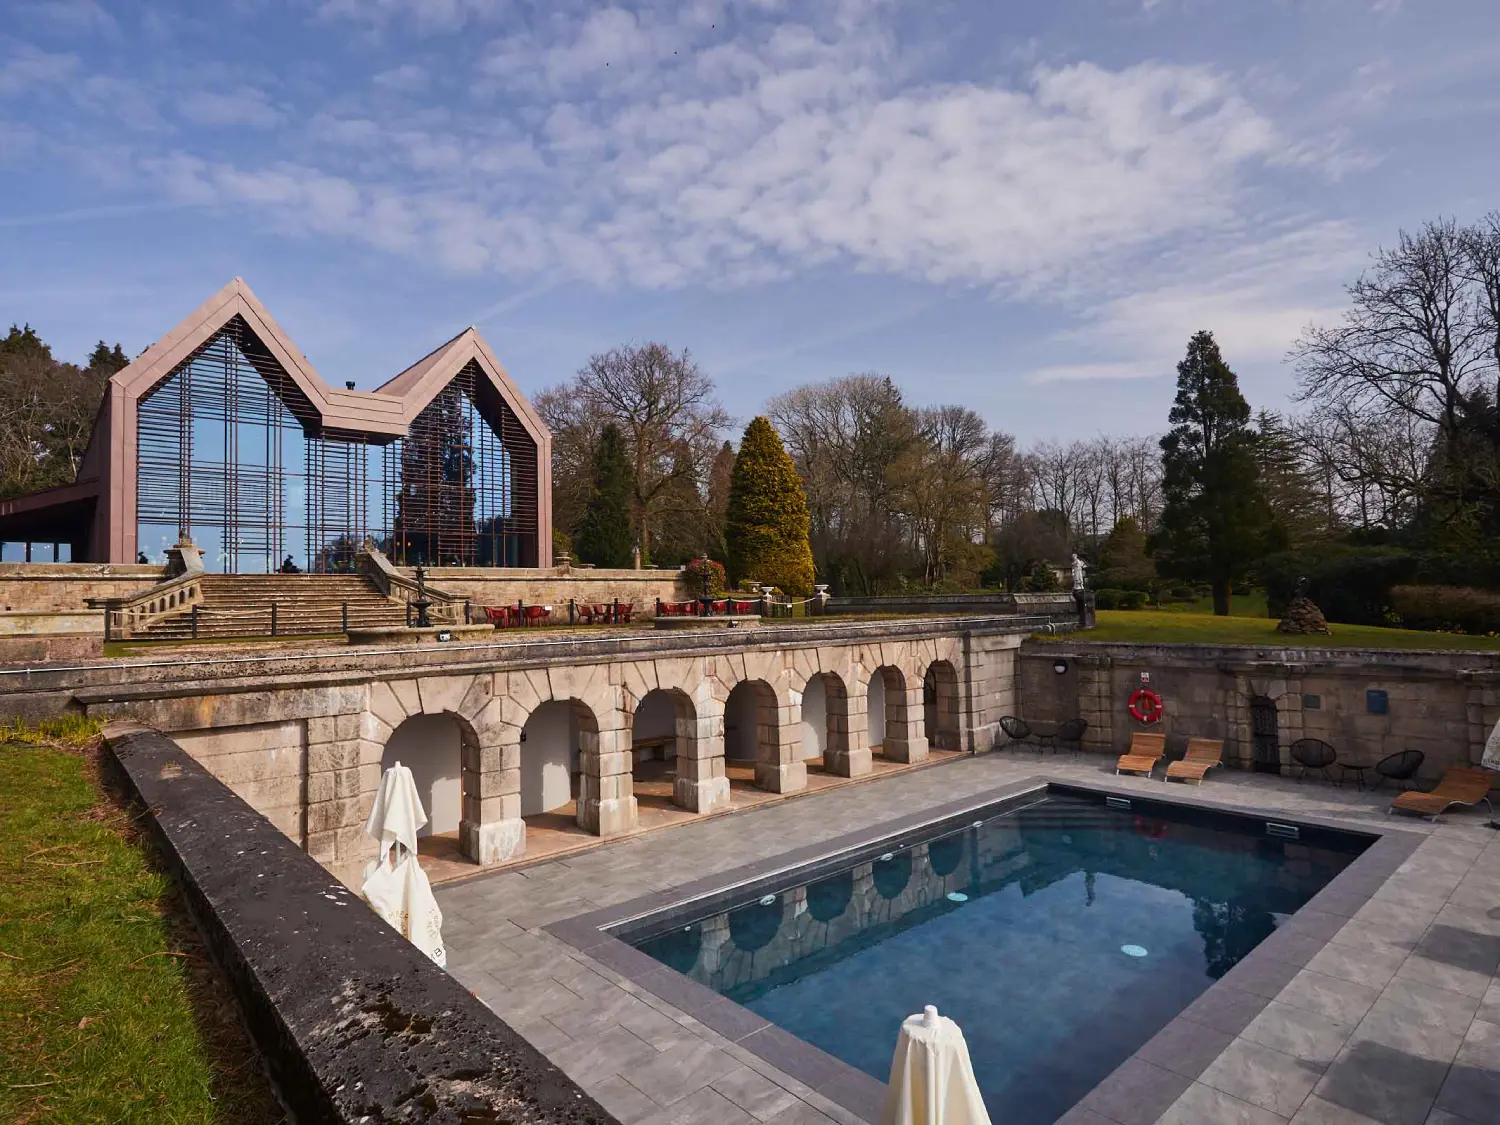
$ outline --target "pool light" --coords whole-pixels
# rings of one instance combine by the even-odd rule
[[[968,895],[962,892],[955,891],[947,893],[946,897],[948,900],[956,903],[960,903],[968,901]]]
[[[1121,951],[1130,957],[1141,958],[1146,957],[1148,953],[1147,949],[1141,946],[1133,944],[1126,944],[1121,947]]]

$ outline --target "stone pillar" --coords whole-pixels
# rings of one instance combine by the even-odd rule
[[[1077,715],[1089,723],[1081,742],[1084,750],[1104,754],[1118,751],[1114,744],[1114,729],[1117,712],[1123,713],[1126,703],[1124,699],[1116,701],[1111,698],[1112,662],[1109,656],[1070,656],[1065,658],[1073,665],[1077,695]]]
[[[579,759],[581,775],[581,790],[577,805],[577,823],[587,831],[602,837],[620,836],[634,831],[638,825],[637,803],[633,795],[632,774],[632,757],[629,747],[629,732],[619,726],[620,712],[613,712],[610,718],[614,728],[595,731],[584,729],[579,731]]]
[[[898,691],[886,686],[886,727],[883,756],[892,761],[908,764],[918,764],[929,758],[929,747],[925,732],[922,677],[903,676],[903,689]]]
[[[765,700],[757,696],[757,756],[755,768],[756,783],[759,788],[773,792],[784,793],[800,791],[806,788],[806,766],[801,757],[801,741],[800,737],[801,709],[799,704],[781,704],[773,699]]]
[[[873,756],[868,737],[867,696],[865,692],[841,687],[836,695],[828,692],[827,703],[828,740],[823,759],[824,769],[835,776],[858,777],[869,774],[873,768]]]
[[[491,745],[483,745],[466,738],[462,750],[462,817],[460,823],[460,847],[465,856],[483,866],[493,865],[525,854],[525,824],[520,815],[520,750],[518,728],[505,728],[506,739]]]
[[[676,744],[677,754],[673,799],[676,804],[693,812],[704,813],[728,806],[730,802],[730,786],[725,770],[724,722],[723,708],[706,690],[700,693],[695,717],[684,714],[685,708],[678,711]]]

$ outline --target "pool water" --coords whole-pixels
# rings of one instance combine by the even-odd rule
[[[770,893],[762,888],[707,915],[641,920],[616,936],[853,1066],[885,1081],[900,1022],[930,1002],[960,1023],[991,1118],[1012,1125],[1052,1123],[1351,862],[1361,845],[1320,836],[1316,845],[1267,837],[1258,822],[1158,819],[1080,797],[1054,794],[900,850],[863,854],[843,869]]]

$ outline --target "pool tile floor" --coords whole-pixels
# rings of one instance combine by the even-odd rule
[[[1398,826],[1422,835],[1421,844],[1390,873],[1371,879],[1364,894],[1321,896],[1289,929],[1254,953],[1061,1119],[1069,1125],[1500,1125],[1500,839],[1481,812],[1452,813],[1439,827],[1403,816]],[[626,1125],[821,1125],[832,1120],[849,1125],[878,1117],[879,1083],[831,1099],[542,929],[553,923],[1035,776],[1109,783],[1160,794],[1161,780],[1117,777],[1102,759],[996,752],[657,831],[583,852],[438,887],[451,973]],[[1386,811],[1392,794],[1341,789],[1325,783],[1220,771],[1201,793],[1224,803],[1393,827]]]

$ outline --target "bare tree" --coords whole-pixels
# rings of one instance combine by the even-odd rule
[[[571,381],[538,397],[549,425],[555,418],[572,431],[568,440],[573,452],[558,454],[557,473],[576,470],[577,450],[597,440],[597,430],[606,421],[615,421],[622,429],[632,463],[632,491],[637,540],[643,559],[649,558],[652,539],[665,518],[675,518],[690,485],[699,496],[729,417],[717,400],[713,382],[685,350],[677,354],[664,344],[650,343],[640,347],[625,346],[592,356]]]

